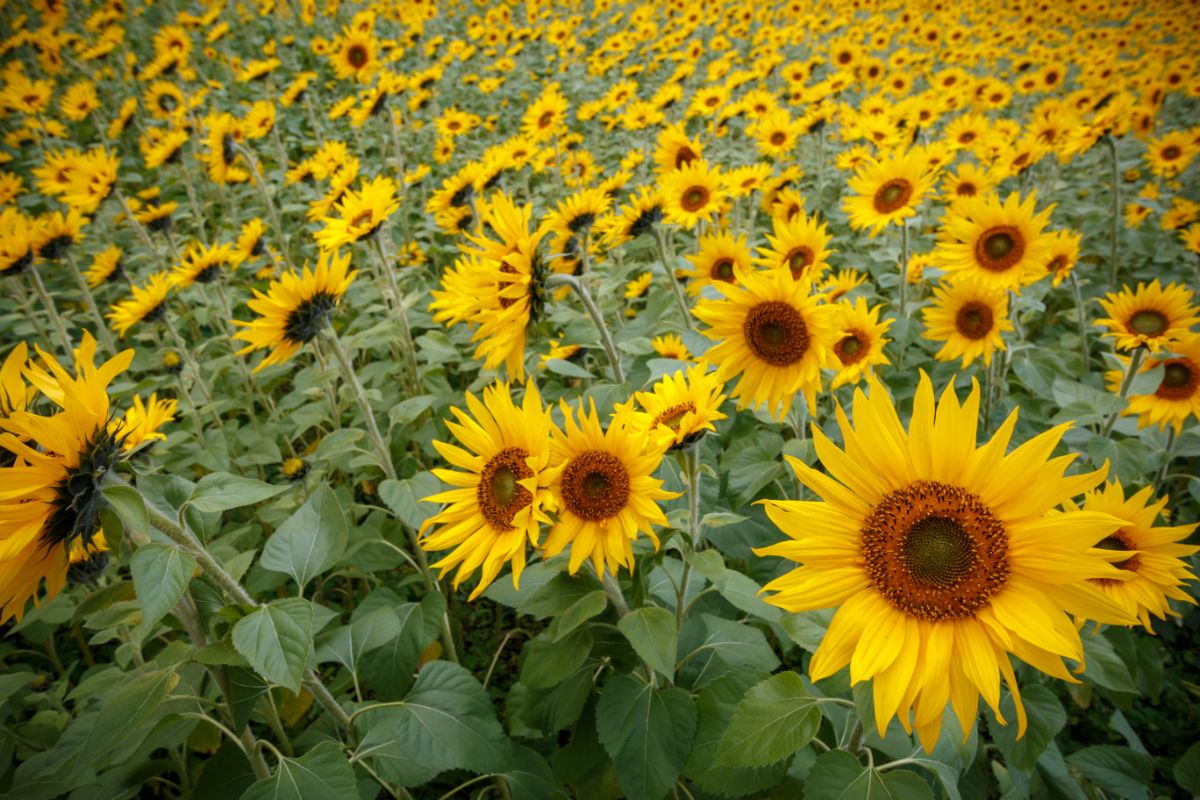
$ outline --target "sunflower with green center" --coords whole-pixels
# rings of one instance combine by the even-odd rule
[[[808,279],[796,280],[787,268],[743,274],[740,284],[714,284],[723,300],[702,299],[694,310],[695,316],[710,327],[702,332],[716,343],[706,355],[717,364],[719,379],[724,382],[736,375],[741,375],[731,395],[738,400],[738,409],[764,406],[778,420],[789,411],[795,394],[803,394],[811,410],[821,386],[821,368],[835,366],[833,347],[837,339],[833,307],[819,304]]]
[[[977,382],[962,405],[950,383],[936,404],[931,380],[922,372],[907,432],[884,386],[869,376],[870,394],[855,390],[852,424],[839,406],[836,413],[845,445],[837,447],[815,423],[811,433],[823,471],[788,457],[799,480],[819,497],[814,501],[767,501],[767,515],[790,539],[755,552],[783,558],[799,566],[767,584],[768,602],[792,612],[836,607],[833,620],[810,664],[810,677],[818,682],[849,665],[852,684],[872,680],[876,726],[882,736],[894,716],[908,733],[915,729],[927,753],[938,740],[948,701],[965,732],[974,729],[980,695],[1003,725],[1008,723],[1000,712],[1000,677],[1012,692],[1020,737],[1028,724],[1009,654],[1054,677],[1077,682],[1061,659],[1084,660],[1081,639],[1068,613],[1091,619],[1130,618],[1087,581],[1095,579],[1127,580],[1128,576],[1095,553],[1095,546],[1122,526],[1119,518],[1093,510],[1047,515],[1059,505],[1103,481],[1105,470],[1066,476],[1074,456],[1050,457],[1069,425],[1060,425],[1007,453],[1018,415],[1015,409],[995,435],[981,447],[976,444],[980,394]]]
[[[939,242],[933,253],[936,264],[952,277],[971,275],[987,285],[1013,291],[1040,279],[1046,272],[1046,254],[1052,241],[1050,235],[1043,232],[1054,206],[1036,212],[1037,196],[1032,191],[1023,202],[1014,191],[1002,203],[996,194],[992,193],[961,202],[949,211],[939,232]]]
[[[1110,293],[1099,302],[1107,316],[1096,321],[1096,325],[1108,328],[1105,336],[1113,338],[1116,349],[1127,351],[1143,346],[1156,353],[1187,335],[1192,327],[1200,323],[1200,309],[1191,304],[1193,293],[1182,284],[1171,283],[1164,287],[1156,279],[1149,284],[1139,283],[1135,291],[1126,286],[1118,293]]]
[[[869,309],[865,298],[857,297],[852,304],[849,300],[836,303],[837,316],[834,322],[838,335],[832,347],[833,353],[840,365],[830,386],[831,390],[847,384],[857,384],[877,366],[891,364],[882,349],[891,341],[885,337],[892,322],[891,318],[879,320],[882,304]]]
[[[336,207],[337,216],[324,217],[324,228],[313,235],[323,252],[350,245],[375,235],[387,219],[399,206],[396,182],[383,175],[364,183],[359,191],[345,191]]]
[[[289,271],[271,282],[266,293],[255,289],[253,298],[246,305],[259,316],[251,321],[234,320],[234,325],[241,328],[232,338],[249,343],[237,352],[238,356],[260,350],[271,351],[254,369],[255,373],[267,366],[287,362],[302,345],[311,341],[323,330],[337,305],[357,275],[357,271],[348,271],[351,255],[342,256],[336,253],[322,253],[315,270],[305,266],[301,272]]]
[[[170,273],[163,272],[152,274],[142,286],[131,286],[131,296],[111,306],[110,311],[106,316],[112,323],[113,328],[121,338],[138,322],[158,320],[166,310],[166,301],[175,287]]]
[[[96,537],[100,527],[100,515],[106,506],[100,483],[121,458],[122,431],[109,429],[110,407],[107,388],[114,378],[127,369],[135,353],[129,348],[98,367],[95,366],[96,342],[85,330],[80,347],[74,352],[74,375],[39,348],[41,364],[23,369],[25,378],[60,409],[47,416],[16,408],[0,418],[0,448],[12,454],[0,471],[0,622],[22,617],[29,599],[38,604],[38,594],[44,582],[48,599],[58,594],[65,584],[72,548],[79,545],[86,551],[97,551]]]
[[[863,164],[848,181],[849,188],[854,194],[843,201],[843,208],[849,216],[851,226],[857,229],[870,229],[870,235],[875,236],[891,223],[900,223],[915,215],[917,206],[934,185],[935,176],[925,171],[923,156],[918,150],[911,150],[906,153],[893,155],[881,160],[872,159]]]
[[[993,352],[1005,349],[1002,333],[1014,330],[1008,315],[1008,296],[1004,289],[985,285],[977,281],[969,279],[951,283],[944,282],[935,287],[933,303],[923,309],[925,328],[924,337],[929,340],[944,343],[935,356],[940,362],[962,359],[964,369],[977,359],[982,359],[985,365],[990,365]]]
[[[697,159],[662,177],[660,182],[665,221],[690,229],[702,221],[709,221],[720,211],[725,199],[725,192],[719,168],[710,168],[706,161]]]
[[[799,210],[790,217],[777,216],[773,220],[773,234],[767,234],[768,247],[759,249],[758,265],[766,269],[788,269],[795,279],[805,278],[816,283],[827,267],[827,258],[831,252],[827,246],[831,239],[827,225],[821,222],[816,215],[809,217],[803,210]]]
[[[434,440],[433,444],[441,456],[456,469],[433,469],[434,475],[453,488],[422,499],[447,505],[421,526],[421,548],[430,551],[452,550],[433,566],[444,572],[457,567],[452,586],[456,587],[478,570],[481,578],[468,599],[474,599],[494,581],[506,562],[511,564],[513,585],[517,589],[529,549],[539,546],[541,524],[549,524],[553,501],[549,486],[554,473],[550,468],[550,435],[554,425],[533,381],[528,381],[521,406],[514,405],[508,384],[494,384],[484,390],[482,401],[470,392],[466,393],[467,412],[452,406],[456,421],[446,420],[447,427],[461,446]]]
[[[1170,425],[1177,435],[1182,434],[1184,424],[1190,416],[1200,419],[1200,334],[1188,334],[1169,347],[1173,353],[1142,360],[1138,368],[1139,374],[1161,368],[1163,372],[1158,387],[1149,394],[1129,394],[1127,407],[1122,411],[1122,415],[1137,416],[1139,429],[1156,424],[1161,431]],[[1116,355],[1125,368],[1106,372],[1107,387],[1115,394],[1119,393],[1129,367],[1130,357]]]
[[[653,526],[667,525],[667,519],[657,502],[679,496],[662,489],[662,481],[652,477],[662,459],[663,449],[653,445],[631,425],[627,414],[616,416],[607,428],[602,430],[593,400],[589,414],[581,404],[577,410],[561,402],[565,425],[551,431],[551,467],[554,475],[551,486],[558,517],[543,546],[545,557],[554,557],[570,546],[568,572],[573,575],[588,558],[600,578],[607,571],[615,575],[621,566],[633,570],[632,542],[644,531],[656,548],[660,545]]]
[[[694,269],[683,273],[688,279],[687,292],[693,296],[701,294],[705,287],[715,283],[736,283],[738,274],[751,269],[751,254],[744,235],[735,235],[724,230],[703,235],[698,239],[699,252],[687,256]]]
[[[703,360],[684,370],[679,370],[665,376],[655,384],[649,392],[636,392],[632,402],[617,405],[616,414],[628,414],[631,428],[644,432],[654,446],[675,449],[695,443],[709,431],[716,431],[713,423],[727,417],[719,408],[726,398],[723,384],[707,362]]]
[[[1122,521],[1120,528],[1095,545],[1100,554],[1128,575],[1127,580],[1092,579],[1091,583],[1141,623],[1148,632],[1153,633],[1151,615],[1163,621],[1169,616],[1179,616],[1169,605],[1171,599],[1196,605],[1196,599],[1183,588],[1186,582],[1197,580],[1185,558],[1196,553],[1200,548],[1182,543],[1196,528],[1196,524],[1177,526],[1154,526],[1155,521],[1167,505],[1167,496],[1153,503],[1154,489],[1150,485],[1127,497],[1119,481],[1114,481],[1087,493],[1082,506],[1084,511],[1108,514]],[[1072,512],[1078,507],[1069,502],[1063,506]]]

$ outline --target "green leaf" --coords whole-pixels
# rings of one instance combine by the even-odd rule
[[[334,566],[344,551],[348,535],[347,521],[334,491],[324,484],[316,489],[304,504],[285,521],[267,540],[260,559],[261,566],[268,570],[291,575],[302,591],[311,579]]]
[[[618,628],[630,643],[640,658],[669,680],[673,679],[677,647],[677,632],[675,615],[664,609],[656,607],[644,607],[632,611],[618,619]]]
[[[1179,786],[1193,796],[1200,796],[1200,740],[1192,745],[1178,761],[1175,766],[1173,772],[1174,777]]]
[[[550,638],[548,631],[538,635],[525,647],[525,656],[521,669],[521,682],[533,688],[550,688],[556,685],[582,665],[590,653],[593,643],[593,637],[589,628],[579,628],[566,638],[556,641]]]
[[[401,634],[403,627],[401,620],[393,608],[383,607],[374,610],[354,620],[350,625],[340,626],[322,638],[315,651],[315,658],[318,663],[336,660],[354,672],[358,672],[358,665],[363,655],[393,640]]]
[[[732,767],[759,767],[768,765],[792,755],[810,742],[822,723],[816,698],[809,694],[800,676],[793,672],[782,672],[763,681],[751,689],[739,704],[721,741],[718,753],[718,763]]]
[[[508,765],[502,775],[513,800],[554,800],[567,798],[567,794],[562,790],[551,769],[542,756],[528,747],[513,745],[508,760]]]
[[[1025,686],[1021,693],[1024,707],[1028,716],[1028,726],[1024,736],[1017,739],[1016,714],[1012,696],[1006,693],[1001,702],[1001,711],[1009,724],[1005,726],[993,724],[990,728],[994,741],[1008,764],[1026,772],[1032,772],[1040,756],[1054,737],[1066,725],[1067,715],[1056,695],[1045,687],[1035,684]]]
[[[131,557],[130,567],[143,617],[142,627],[147,629],[170,611],[181,599],[193,575],[196,563],[194,557],[173,544],[151,543],[138,547]]]
[[[913,773],[898,769],[882,773],[877,770],[863,767],[855,757],[844,751],[835,750],[819,755],[810,771],[805,786],[805,796],[825,800],[933,800],[934,795],[928,784],[921,778]]]
[[[1143,800],[1150,795],[1148,785],[1154,773],[1154,763],[1151,757],[1121,746],[1106,745],[1086,747],[1067,756],[1067,762],[1090,781],[1108,793],[1132,800]]]
[[[417,603],[405,603],[394,606],[393,611],[400,624],[400,632],[381,647],[365,653],[360,662],[360,676],[377,694],[381,700],[396,700],[401,698],[412,685],[415,669],[421,653],[439,636],[441,618],[445,611],[445,598],[440,592],[429,592]]]
[[[125,532],[131,532],[140,538],[148,536],[149,528],[149,518],[145,503],[139,491],[131,486],[118,484],[103,487],[102,491],[105,498],[119,519]],[[116,551],[119,547],[119,542],[115,542],[110,539],[108,543],[110,548]]]
[[[286,687],[295,693],[299,692],[302,675],[313,648],[312,635],[312,605],[306,601],[296,598],[288,598],[260,608],[238,621],[233,627],[232,638],[234,646],[261,676],[272,682]]]
[[[400,521],[410,528],[419,529],[422,523],[438,511],[437,504],[420,502],[424,498],[435,494],[442,490],[442,483],[429,472],[422,472],[404,480],[384,480],[379,487],[379,496]]]
[[[600,696],[596,712],[599,739],[611,758],[618,783],[629,800],[661,800],[681,773],[687,761],[697,724],[697,712],[688,692],[680,688],[661,689],[643,684],[629,675],[612,678]]]
[[[1128,667],[1115,650],[1112,644],[1101,632],[1084,630],[1079,634],[1083,644],[1086,667],[1083,677],[1085,681],[1113,691],[1136,694],[1138,691]]]
[[[517,608],[520,613],[539,618],[561,615],[572,605],[599,587],[599,582],[578,576],[570,576],[566,574],[558,574],[542,585],[523,603]]]
[[[357,797],[357,784],[353,768],[338,746],[332,742],[326,741],[319,744],[299,758],[282,758],[273,776],[253,784],[242,796],[240,800],[302,800],[348,798]]]
[[[545,365],[551,372],[568,377],[587,379],[592,377],[591,373],[579,366],[569,361],[562,359],[557,358],[546,360]]]
[[[721,595],[736,608],[746,613],[770,622],[778,622],[785,616],[783,610],[765,603],[759,595],[762,588],[757,582],[742,573],[727,568],[722,557],[714,549],[691,554],[689,558],[695,568],[709,580]]]
[[[272,485],[256,480],[242,477],[223,472],[217,472],[205,476],[196,485],[188,501],[191,507],[202,513],[222,511],[252,505],[278,495],[288,490],[290,485]]]
[[[583,623],[601,613],[607,608],[608,602],[607,596],[603,590],[596,590],[586,594],[566,609],[558,619],[555,634],[555,641],[559,641],[569,635]]]

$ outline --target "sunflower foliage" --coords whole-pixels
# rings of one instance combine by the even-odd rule
[[[0,5],[0,784],[4,797],[354,798],[1076,798],[1200,797],[1200,615],[1195,611],[1200,475],[1200,41],[1188,3],[944,4],[917,9],[903,3],[480,2],[261,0],[257,3],[31,0]]]

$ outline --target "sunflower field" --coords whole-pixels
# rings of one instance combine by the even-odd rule
[[[1200,797],[1200,16],[1187,0],[1030,2],[575,0],[0,0],[0,796],[25,800],[118,798],[500,800],[789,800],[1141,800]]]

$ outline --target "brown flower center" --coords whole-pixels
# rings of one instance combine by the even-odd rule
[[[777,147],[783,145],[786,140],[786,134],[781,131],[776,131],[771,135],[769,140],[772,145]]]
[[[682,146],[676,153],[674,161],[675,168],[678,169],[690,163],[698,158],[697,154],[688,146]]]
[[[851,366],[866,357],[869,351],[868,338],[863,331],[851,331],[835,344],[833,349],[843,366]]]
[[[347,50],[346,56],[349,64],[356,70],[361,69],[368,63],[369,58],[369,54],[366,47],[360,44],[353,44]]]
[[[990,307],[985,303],[978,301],[969,301],[961,306],[955,316],[955,323],[958,333],[966,338],[973,340],[979,340],[984,338],[992,331],[994,324],[994,314]]]
[[[528,453],[524,448],[511,447],[502,450],[490,459],[481,474],[477,490],[477,499],[482,515],[497,530],[508,530],[512,527],[511,522],[515,514],[532,502],[532,493],[518,482],[534,475],[526,463]]]
[[[1169,359],[1165,363],[1163,377],[1155,393],[1157,397],[1169,400],[1184,400],[1192,398],[1200,387],[1200,366],[1186,358]]]
[[[786,367],[801,360],[809,348],[810,339],[807,326],[800,312],[788,303],[780,301],[767,301],[754,306],[747,315],[743,328],[745,339],[750,350],[760,359],[773,366]]]
[[[784,262],[790,270],[794,278],[798,279],[803,275],[807,268],[813,264],[815,260],[815,255],[812,249],[804,244],[791,249],[784,258]]]
[[[958,184],[956,188],[956,194],[961,197],[971,197],[975,196],[977,192],[977,188],[974,183],[967,181],[963,181]]]
[[[876,191],[873,202],[876,213],[885,214],[893,213],[907,204],[913,193],[913,186],[907,179],[897,178],[888,181]]]
[[[720,258],[713,263],[710,272],[711,279],[731,283],[735,281],[735,263],[733,259],[727,258]]]
[[[1007,532],[995,514],[975,495],[959,487],[938,482],[922,480],[888,494],[875,507],[862,528],[860,554],[870,582],[895,607],[908,615],[935,621],[967,618],[989,603],[990,597],[1005,585],[1009,572]]]
[[[1178,159],[1182,155],[1182,151],[1180,147],[1174,145],[1170,145],[1161,150],[1160,157],[1164,160],[1170,161]]]
[[[1138,549],[1133,541],[1122,529],[1103,539],[1095,545],[1096,548],[1111,551],[1126,552]],[[1140,554],[1135,553],[1129,557],[1113,564],[1120,569],[1135,572],[1140,565]],[[1113,579],[1102,578],[1096,579],[1088,579],[1094,583],[1101,585],[1119,584],[1123,582]]]
[[[540,129],[544,129],[550,126],[554,120],[554,113],[551,111],[546,111],[537,119],[537,127]]]
[[[562,472],[562,493],[565,509],[583,519],[591,521],[601,521],[617,515],[626,505],[630,492],[630,478],[627,470],[619,458],[610,453],[602,451],[586,451],[573,457]]]
[[[710,195],[707,188],[699,186],[693,186],[686,189],[682,194],[680,202],[684,210],[693,213],[703,208],[707,205]]]
[[[1013,267],[1021,260],[1026,248],[1024,239],[1021,233],[1015,226],[1002,225],[989,228],[977,239],[975,248],[976,262],[983,268],[991,272],[1002,273]]]
[[[680,423],[685,415],[690,412],[694,413],[696,410],[695,404],[689,401],[685,403],[675,405],[668,408],[662,412],[655,418],[651,427],[653,429],[660,425],[664,425],[674,431],[678,432]]]

